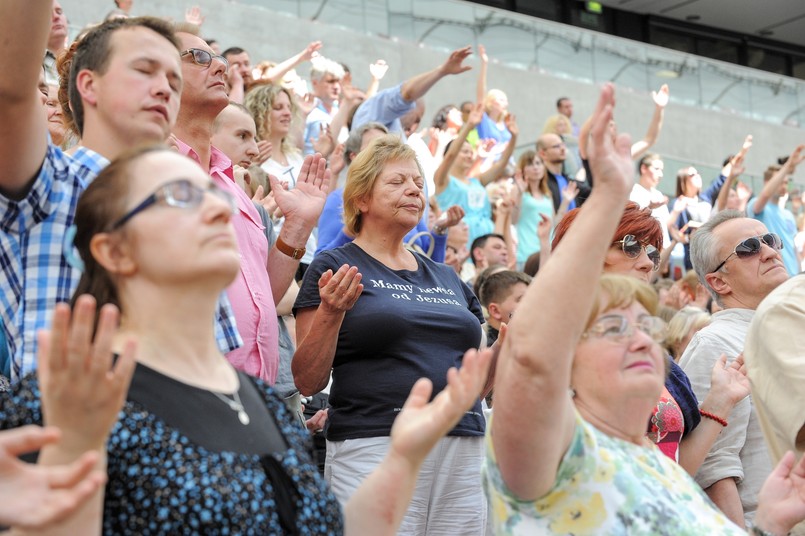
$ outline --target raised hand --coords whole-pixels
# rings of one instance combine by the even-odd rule
[[[483,117],[484,109],[482,103],[477,103],[473,105],[473,106],[468,115],[467,122],[473,128],[479,125]]]
[[[338,177],[341,171],[347,166],[344,158],[345,148],[345,144],[339,142],[335,147],[329,158],[329,167],[331,171],[332,177]]]
[[[792,170],[805,158],[805,155],[803,155],[803,150],[805,149],[805,145],[798,145],[795,149],[790,156],[789,161],[791,162]]]
[[[342,313],[351,309],[359,297],[364,287],[361,283],[362,276],[358,271],[357,267],[351,267],[345,264],[334,273],[329,269],[321,275],[318,283],[322,309],[329,313]]]
[[[619,194],[630,191],[633,183],[632,177],[631,140],[629,134],[614,134],[610,125],[613,120],[615,101],[614,87],[610,82],[603,86],[593,117],[590,142],[587,149],[592,174],[595,178],[597,190],[603,186],[617,190]]]
[[[307,93],[303,96],[296,96],[296,105],[300,112],[303,117],[307,117],[312,111],[316,105],[316,100],[315,96],[311,93]]]
[[[194,7],[187,8],[185,12],[185,22],[199,26],[203,24],[205,20],[205,16],[203,15],[199,6],[192,6]]]
[[[574,201],[578,194],[578,186],[576,181],[569,181],[566,187],[562,189],[561,194],[562,200],[567,202],[569,204]]]
[[[390,454],[399,456],[413,464],[420,463],[436,443],[451,430],[479,398],[486,379],[493,351],[487,348],[481,351],[471,349],[466,352],[460,369],[451,368],[447,375],[447,386],[428,404],[433,387],[431,381],[423,377],[415,383],[400,413],[396,418],[391,430],[391,439]]]
[[[388,70],[389,66],[384,59],[379,59],[374,63],[369,65],[369,69],[371,76],[376,80],[381,81],[386,74]]]
[[[453,75],[465,72],[471,69],[473,67],[467,65],[463,65],[464,60],[470,56],[472,52],[472,48],[468,46],[463,48],[453,51],[445,62],[440,68],[443,75]]]
[[[755,519],[756,526],[773,534],[786,534],[799,522],[805,519],[805,455],[797,462],[793,452],[788,451],[783,457],[766,480],[758,495],[758,507]]]
[[[257,142],[257,144],[259,153],[255,160],[255,164],[261,165],[270,158],[273,148],[271,142],[267,140],[261,140]]]
[[[300,57],[300,62],[309,61],[313,58],[318,55],[318,52],[323,46],[321,41],[314,41],[309,43],[305,49],[301,52]]]
[[[519,134],[519,128],[517,124],[515,115],[509,113],[505,115],[504,121],[505,125],[512,135],[513,137],[517,137]]]
[[[59,466],[32,465],[20,461],[18,457],[23,454],[37,451],[48,445],[55,444],[61,436],[58,429],[27,426],[21,428],[0,432],[0,498],[0,523],[22,529],[39,529],[63,520],[84,504],[106,480],[104,472],[92,470],[99,456],[96,452],[88,452],[69,465]]]
[[[77,456],[88,450],[104,449],[111,427],[115,424],[126,397],[129,384],[135,368],[135,342],[128,341],[113,367],[112,342],[117,330],[119,311],[113,304],[104,305],[100,311],[97,328],[93,338],[96,304],[93,296],[79,296],[72,315],[68,303],[56,304],[51,331],[41,330],[38,335],[38,347],[39,376],[44,424],[61,428],[63,436],[62,444]]]
[[[280,209],[278,208],[273,191],[266,194],[264,192],[263,186],[259,185],[252,197],[252,201],[261,205],[270,216],[274,220],[281,218],[283,215]],[[287,190],[287,183],[280,183],[280,188]]]
[[[323,157],[327,157],[332,153],[335,146],[335,143],[331,134],[329,125],[321,123],[319,129],[319,135],[317,139],[310,140],[315,153],[320,153]]]
[[[319,153],[305,157],[299,173],[295,187],[290,190],[284,190],[276,178],[269,174],[269,179],[276,202],[286,218],[285,225],[301,226],[309,232],[317,223],[325,202],[328,193],[331,173],[327,168],[326,160]]]
[[[668,105],[669,99],[669,88],[667,84],[663,84],[660,89],[656,92],[652,91],[652,97],[657,107],[663,108]]]
[[[463,208],[459,205],[452,205],[440,215],[435,224],[434,227],[448,228],[456,225],[462,220],[465,215]]]
[[[722,399],[722,401],[730,404],[730,409],[736,404],[750,394],[750,383],[746,373],[746,368],[741,354],[728,365],[726,354],[722,354],[713,367],[711,375],[711,381],[710,396],[715,395]]]
[[[489,59],[484,45],[480,44],[478,46],[478,54],[481,61],[486,64],[489,62]]]
[[[541,243],[546,242],[550,239],[550,235],[553,225],[552,219],[547,215],[543,213],[539,213],[540,221],[537,226],[537,235]]]

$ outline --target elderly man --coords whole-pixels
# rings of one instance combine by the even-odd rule
[[[723,310],[713,315],[711,324],[695,334],[679,363],[687,374],[697,398],[702,401],[709,392],[712,367],[722,353],[731,360],[743,352],[745,339],[756,308],[765,297],[789,278],[781,256],[782,244],[778,235],[770,234],[762,222],[746,217],[740,212],[728,210],[718,213],[694,233],[691,243],[691,260],[700,280]],[[715,415],[725,427],[695,477],[708,495],[734,522],[740,525],[753,520],[760,488],[772,468],[751,396],[736,405],[730,414]],[[702,415],[712,419],[712,414]]]

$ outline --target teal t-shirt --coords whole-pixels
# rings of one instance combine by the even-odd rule
[[[755,215],[754,208],[757,198],[749,202],[746,209],[746,213],[750,216],[762,222],[770,232],[778,234],[782,240],[783,248],[781,253],[784,264],[790,277],[800,273],[800,266],[797,256],[794,238],[797,232],[796,221],[792,213],[786,209],[782,209],[775,203],[771,202],[767,202],[763,210],[759,213]]]
[[[532,196],[529,192],[525,192],[522,197],[520,212],[520,216],[516,226],[518,240],[517,253],[517,263],[525,263],[530,255],[540,251],[540,246],[539,239],[537,235],[537,229],[541,219],[541,214],[544,214],[550,218],[554,218],[554,212],[553,203],[550,197],[544,195],[538,199]]]
[[[469,240],[467,245],[468,249],[475,238],[494,232],[494,224],[491,218],[492,214],[491,204],[485,188],[477,178],[470,178],[468,184],[450,175],[448,185],[445,190],[435,197],[441,209],[444,210],[453,205],[459,205],[464,209],[465,213],[464,221],[469,225]]]

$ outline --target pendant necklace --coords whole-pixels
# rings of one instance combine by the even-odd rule
[[[222,401],[228,405],[231,410],[237,412],[238,418],[243,425],[248,425],[250,422],[250,418],[241,401],[238,391],[234,391],[234,400],[233,400],[226,396],[213,391],[208,391],[210,392]]]

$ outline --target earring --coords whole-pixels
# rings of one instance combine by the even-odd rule
[[[572,399],[576,397],[576,392],[574,388],[570,387],[569,389],[569,393]]]

